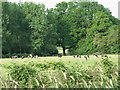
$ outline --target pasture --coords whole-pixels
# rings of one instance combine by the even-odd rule
[[[86,61],[84,57],[84,56],[83,54],[81,58],[73,58],[73,56],[62,56],[62,58],[58,58],[58,56],[45,57],[33,58],[34,59],[28,58],[30,59],[26,58],[23,59],[19,58],[15,59],[7,58],[0,59],[0,64],[9,64],[15,62],[20,64],[27,63],[31,61],[36,62],[52,62],[50,61],[55,62],[62,61],[64,64],[69,65],[83,64],[83,62],[85,67],[86,65],[89,66],[90,64],[90,66],[96,62],[97,60],[98,62],[102,59],[100,55],[99,58],[96,57],[92,55],[90,55],[90,58]],[[107,55],[110,57],[109,60],[114,62],[114,63],[118,64],[118,55]],[[69,63],[70,62],[72,63]]]
[[[98,58],[92,55],[90,55],[90,57],[87,61],[84,57],[84,56],[83,54],[81,58],[75,58],[72,56],[63,56],[60,58],[56,56],[46,57],[40,57],[31,59],[30,57],[29,59],[27,58],[22,59],[20,58],[15,59],[7,58],[0,59],[0,67],[2,67],[2,79],[3,81],[7,79],[8,78],[8,74],[11,73],[9,69],[9,68],[4,67],[1,65],[8,66],[14,65],[14,63],[18,65],[22,65],[24,64],[26,65],[32,62],[33,63],[37,64],[42,63],[57,63],[62,62],[65,66],[66,67],[70,68],[70,70],[74,69],[78,70],[78,72],[82,70],[86,70],[90,71],[93,67],[93,69],[96,67],[99,67],[99,65],[97,66],[97,63],[99,63],[103,60],[102,57],[99,56]],[[117,68],[118,64],[118,55],[108,55],[109,59],[109,61],[113,62],[112,63],[116,65],[115,67]],[[56,84],[51,86],[51,84],[48,84],[50,85],[45,87],[58,87],[60,86],[58,85],[56,86]],[[62,87],[68,87],[63,85],[65,84],[62,84],[65,82],[60,82],[62,83],[61,86]],[[69,71],[64,71],[66,72],[66,76],[68,72],[69,74]],[[74,75],[72,76],[73,75],[69,76],[75,78]],[[40,69],[38,68],[36,68],[36,71]],[[6,87],[4,84],[3,87]],[[73,87],[76,87],[74,84]],[[79,66],[79,70],[78,68],[77,66]],[[116,77],[117,79],[116,75],[114,78]],[[43,86],[44,89],[45,86]],[[88,88],[87,85],[86,87]],[[89,86],[92,87],[94,86]],[[39,72],[41,72],[40,70]],[[73,80],[74,82],[74,79]],[[84,82],[85,84],[85,81]],[[114,88],[114,85],[113,86]]]

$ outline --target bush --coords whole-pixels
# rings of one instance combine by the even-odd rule
[[[10,74],[12,78],[12,79],[18,82],[19,82],[19,87],[26,88],[27,88],[29,84],[29,80],[31,80],[32,83],[37,75],[37,71],[33,68],[25,64],[20,65],[16,64],[14,66],[13,64],[13,68],[10,70]]]
[[[64,71],[68,69],[67,68],[64,63],[60,62],[50,62],[46,63],[39,63],[35,64],[35,67],[39,68],[39,70],[43,70],[42,71],[50,69],[53,70],[60,70]]]
[[[60,62],[55,62],[51,63],[51,62],[48,63],[52,70],[57,70],[66,71],[67,69],[67,68],[64,63],[63,63],[59,61]]]
[[[101,61],[104,72],[105,75],[111,79],[113,77],[110,75],[114,74],[114,72],[118,69],[116,68],[117,66],[113,64],[113,62],[107,59],[102,59],[102,61]]]

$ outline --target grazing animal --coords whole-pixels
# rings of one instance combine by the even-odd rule
[[[75,57],[75,55],[72,57],[76,58],[74,57],[81,58],[81,55],[76,55]]]
[[[38,58],[38,55],[35,55],[34,58]]]
[[[108,58],[108,56],[106,54],[104,57]]]
[[[81,58],[81,55],[77,55],[77,58]]]
[[[98,55],[94,55],[97,57],[98,59]]]
[[[106,55],[102,55],[102,57],[104,57],[108,58],[108,56]]]
[[[87,58],[89,58],[89,55],[87,55]]]
[[[25,58],[25,56],[22,56],[21,59]]]
[[[57,54],[59,55],[57,56],[61,58],[63,56],[61,54]]]
[[[104,56],[103,55],[103,54],[99,52],[97,52],[92,55],[95,55],[98,59],[98,55]]]
[[[83,57],[87,60],[88,59],[87,56],[85,56]]]
[[[31,54],[27,57],[29,58],[33,58],[32,54]]]
[[[79,58],[79,55],[77,55],[77,58]]]
[[[75,58],[75,54],[73,57]]]
[[[12,56],[11,59],[14,58],[15,59],[19,57],[17,56]]]
[[[29,54],[27,57],[28,58],[30,58]]]
[[[81,58],[81,55],[79,55],[79,58]]]

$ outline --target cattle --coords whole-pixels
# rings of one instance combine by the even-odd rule
[[[14,58],[15,59],[19,57],[17,56],[12,56],[11,59]]]
[[[108,58],[108,56],[106,54],[104,57]]]
[[[77,55],[77,58],[79,58],[79,55]]]
[[[98,55],[94,55],[97,57],[98,59]]]
[[[88,58],[87,57],[87,56],[84,56],[84,57],[86,60],[86,62]]]
[[[30,58],[29,54],[27,57],[28,58]]]
[[[89,58],[89,55],[86,56]]]
[[[33,55],[31,54],[27,56],[22,56],[21,59],[28,58],[28,59],[31,58],[31,59],[34,58],[38,58],[38,55],[31,56]]]
[[[26,57],[30,58],[33,58],[32,54],[31,54]]]
[[[25,56],[22,56],[21,59],[25,58]]]
[[[38,55],[35,55],[34,58],[38,58]]]
[[[103,55],[99,52],[97,52],[93,54],[94,56],[98,58],[98,55]]]
[[[102,59],[104,57],[108,58],[108,56],[106,55],[102,55]]]
[[[81,58],[81,55],[77,55],[77,58]]]
[[[75,54],[73,57],[75,58]]]
[[[61,58],[63,56],[61,54],[57,54],[59,55],[57,56]]]
[[[75,55],[72,57],[76,58],[74,57],[81,58],[81,55],[76,55],[75,57]]]
[[[79,58],[81,58],[81,55],[79,55]]]

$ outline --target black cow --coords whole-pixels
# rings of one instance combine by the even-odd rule
[[[73,57],[75,58],[75,54]]]
[[[77,55],[77,58],[81,58],[81,55]]]
[[[98,59],[98,55],[95,54],[95,55]]]
[[[76,58],[74,57],[81,58],[81,55],[76,55],[75,57],[75,55],[72,57]]]
[[[88,57],[86,56],[83,57],[86,59],[87,62]]]
[[[25,58],[25,56],[22,56],[21,59]]]
[[[101,55],[102,57],[103,54],[99,52],[95,52],[97,53],[92,54],[98,58],[98,55]]]
[[[79,58],[79,55],[77,55],[77,58]]]
[[[57,56],[61,58],[63,56],[61,54],[57,54],[59,55]]]
[[[108,58],[108,56],[106,55],[102,55],[102,59],[104,57]]]
[[[89,58],[89,55],[86,56]]]

